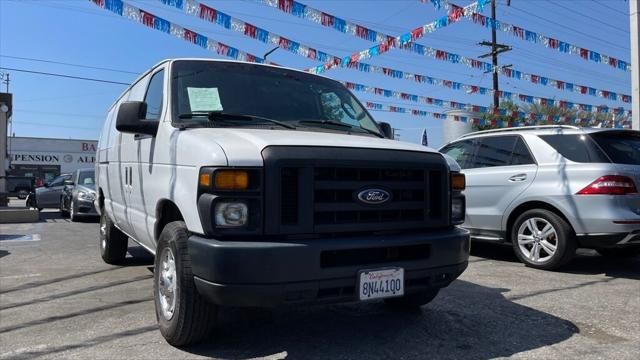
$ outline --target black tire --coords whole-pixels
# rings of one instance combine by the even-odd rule
[[[530,267],[546,270],[551,270],[556,269],[568,263],[575,256],[576,250],[576,241],[574,232],[570,225],[564,219],[553,212],[543,209],[533,209],[525,212],[516,219],[511,229],[511,242],[515,253],[521,262]],[[547,260],[539,261],[535,261],[527,256],[522,250],[518,242],[518,230],[526,221],[535,218],[543,219],[550,224],[556,232],[555,243],[556,248],[554,253]],[[544,250],[546,255],[551,255]]]
[[[25,190],[19,190],[17,195],[18,199],[22,200],[26,199],[29,193],[29,191]]]
[[[602,256],[610,258],[626,258],[638,256],[640,255],[640,246],[636,247],[618,248],[600,248],[595,250]]]
[[[65,211],[64,202],[64,198],[61,198],[60,205],[60,211],[63,218],[67,218],[69,215],[69,213],[66,209]]]
[[[71,222],[74,222],[78,221],[78,217],[76,211],[74,210],[74,206],[72,201],[70,201],[69,206],[69,218]]]
[[[386,299],[384,301],[385,305],[389,306],[389,307],[401,310],[412,310],[419,309],[420,307],[429,303],[435,299],[439,292],[438,288],[430,289],[426,291],[410,294],[405,295],[405,296]]]
[[[121,264],[125,259],[128,246],[128,236],[120,231],[114,224],[103,208],[100,220],[100,228],[99,232],[100,242],[100,251],[102,259],[109,264]]]
[[[183,346],[193,344],[205,338],[213,327],[217,316],[217,307],[209,302],[197,292],[193,278],[190,256],[188,252],[187,243],[189,233],[183,221],[175,221],[166,225],[161,233],[158,243],[154,268],[154,301],[159,328],[161,333],[168,343],[174,346]],[[170,292],[176,300],[173,308],[173,312],[169,312],[167,316],[163,314],[161,302],[160,283],[163,272],[163,256],[167,256],[169,252],[173,258],[175,267],[175,280],[174,292]]]

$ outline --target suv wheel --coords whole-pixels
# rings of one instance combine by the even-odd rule
[[[100,250],[102,259],[109,264],[119,264],[123,262],[126,256],[128,245],[128,236],[120,231],[114,224],[104,209],[103,209],[101,214],[100,221],[99,235],[100,241]]]
[[[209,303],[197,291],[193,278],[190,256],[188,252],[187,241],[189,234],[183,221],[175,221],[166,225],[159,238],[156,254],[154,269],[154,299],[157,319],[161,333],[168,343],[175,346],[182,346],[195,343],[204,338],[212,327],[215,321],[217,307]]]
[[[400,297],[385,299],[384,301],[387,306],[398,309],[403,310],[414,310],[433,301],[439,292],[439,288],[429,289],[429,290],[417,293],[410,294]]]
[[[555,269],[569,262],[575,254],[576,246],[575,237],[569,224],[555,213],[541,208],[527,211],[519,216],[514,223],[511,230],[511,240],[513,248],[520,261],[531,267],[548,270]]]

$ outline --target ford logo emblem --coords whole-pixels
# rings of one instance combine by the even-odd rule
[[[385,190],[379,189],[367,189],[360,191],[357,195],[358,200],[363,203],[372,205],[383,204],[391,199],[391,194]]]

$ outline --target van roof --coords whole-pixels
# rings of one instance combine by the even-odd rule
[[[262,66],[271,67],[304,73],[305,74],[318,76],[333,80],[335,80],[323,75],[316,74],[312,74],[308,72],[298,69],[277,65],[273,64],[255,63],[248,62],[236,60],[226,59],[200,58],[171,58],[169,59],[165,59],[157,63],[150,68],[135,79],[116,99],[109,108],[109,112],[115,105],[131,88],[133,86],[145,76],[166,63],[171,63],[178,61],[201,61],[214,62],[237,63],[248,64],[258,66]]]

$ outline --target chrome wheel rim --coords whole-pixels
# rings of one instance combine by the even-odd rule
[[[158,275],[158,295],[161,311],[164,318],[168,321],[172,319],[175,310],[177,281],[176,276],[177,278],[175,259],[173,254],[170,248],[166,248],[161,252],[160,265],[160,272]]]
[[[556,230],[550,222],[542,218],[535,217],[528,219],[522,223],[518,230],[517,239],[519,248],[522,254],[530,261],[534,263],[543,263],[551,259],[557,251],[558,242],[558,238]]]

